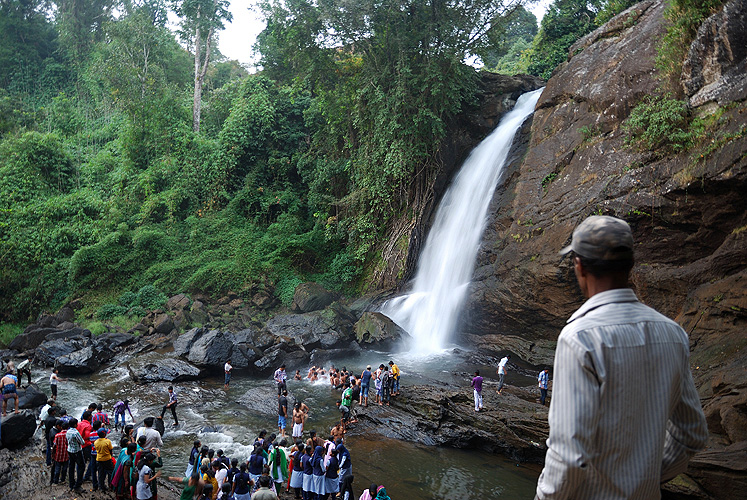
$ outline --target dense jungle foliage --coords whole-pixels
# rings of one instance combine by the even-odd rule
[[[479,59],[489,68],[508,73],[527,71],[547,77],[573,41],[632,3],[628,0],[555,0],[539,28],[534,16],[514,1],[488,0],[459,1],[273,0],[259,4],[268,25],[257,41],[261,70],[251,75],[235,61],[225,60],[210,42],[228,19],[226,0],[5,0],[0,6],[0,213],[0,322],[28,320],[43,309],[54,309],[73,297],[84,297],[96,306],[115,302],[123,293],[153,289],[155,296],[191,291],[252,293],[264,288],[288,302],[297,283],[313,279],[332,289],[353,292],[363,287],[366,268],[390,222],[429,195],[438,167],[438,152],[450,118],[474,103],[477,71],[465,62]],[[195,48],[212,55],[201,89],[199,132],[193,126]],[[182,15],[178,34],[168,29],[168,10]],[[203,12],[201,38],[193,12]],[[214,12],[213,25],[205,25],[204,12]],[[121,313],[109,306],[104,315]]]

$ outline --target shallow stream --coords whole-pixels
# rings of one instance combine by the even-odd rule
[[[393,500],[532,498],[540,468],[533,465],[518,464],[500,456],[477,451],[432,447],[382,438],[377,435],[353,435],[346,436],[346,444],[352,455],[356,496],[372,482],[384,484]],[[267,397],[275,401],[276,389],[270,377],[262,378],[235,372],[228,391],[223,390],[223,377],[217,376],[198,381],[175,384],[179,398],[178,415],[181,424],[173,430],[170,411],[165,416],[166,430],[162,452],[165,474],[183,475],[193,439],[197,439],[214,450],[221,449],[230,457],[248,459],[253,441],[261,429],[277,433],[277,419],[261,414],[238,402],[247,390],[259,387],[266,388]],[[137,385],[131,381],[124,364],[117,367],[107,368],[93,375],[70,377],[59,385],[59,402],[77,419],[90,402],[101,402],[109,412],[116,401],[128,397],[136,421],[150,415],[158,415],[168,399],[167,383]],[[449,351],[423,358],[370,351],[364,351],[333,359],[313,359],[316,364],[344,366],[358,374],[369,364],[376,366],[393,358],[402,370],[403,393],[410,384],[427,384],[436,380],[463,385],[469,392],[469,379],[466,374],[478,369],[489,377],[494,377],[495,368],[475,365]],[[340,417],[334,405],[340,394],[332,389],[325,379],[314,382],[288,380],[289,403],[301,398],[311,409],[305,430],[317,430],[323,437]],[[534,380],[514,374],[508,381],[515,385],[529,385]],[[305,376],[309,366],[288,366],[289,379],[298,368]],[[36,380],[48,393],[47,378],[37,371]]]

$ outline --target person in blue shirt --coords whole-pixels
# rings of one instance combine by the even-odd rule
[[[540,402],[544,407],[547,396],[549,380],[549,370],[546,366],[540,374],[539,372],[538,379],[538,386],[540,390],[541,394]]]

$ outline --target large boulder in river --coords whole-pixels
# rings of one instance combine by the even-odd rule
[[[364,312],[354,327],[356,339],[360,344],[375,344],[387,341],[395,341],[400,340],[403,336],[407,336],[407,332],[400,327],[388,317],[378,312]]]
[[[22,352],[30,349],[34,349],[46,340],[46,336],[53,333],[58,332],[58,330],[52,326],[48,327],[43,327],[35,325],[29,325],[22,334],[15,337],[10,343],[8,348]]]
[[[59,368],[61,373],[92,373],[103,363],[109,361],[115,353],[108,346],[96,343],[91,338],[78,336],[72,338],[48,340],[41,344],[35,351],[37,360],[47,365]]]
[[[24,410],[16,414],[10,411],[7,416],[2,417],[1,431],[2,447],[16,447],[25,444],[33,435],[36,430],[36,420],[31,411]]]
[[[319,310],[324,308],[334,301],[333,295],[320,285],[313,282],[299,284],[295,289],[293,301],[291,308],[294,312],[301,313]]]
[[[304,314],[281,314],[269,320],[265,326],[265,330],[276,337],[282,338],[289,343],[303,348],[308,351],[317,348],[330,349],[353,337],[349,328],[350,320],[342,317],[338,311],[329,307],[321,311],[316,311]]]
[[[280,344],[265,351],[262,356],[254,362],[254,367],[257,371],[265,373],[273,371],[283,363],[290,367],[306,365],[310,357],[309,353],[303,349],[293,348],[283,344]]]
[[[48,397],[44,392],[40,391],[36,385],[32,384],[24,389],[21,388],[17,389],[19,401],[19,408],[24,409],[34,409],[42,406],[47,403]]]
[[[230,359],[233,348],[233,335],[228,332],[224,332],[220,330],[212,330],[204,334],[194,341],[190,348],[187,358],[190,362],[197,366],[206,368],[221,369],[226,361]]]
[[[173,349],[176,356],[183,357],[188,355],[192,346],[202,335],[208,331],[206,328],[197,327],[199,328],[194,328],[178,336],[176,340],[173,343]]]
[[[157,382],[176,382],[199,379],[202,370],[183,360],[170,357],[166,357],[162,354],[153,352],[133,359],[127,364],[128,371],[131,378],[135,381],[140,383]]]
[[[50,333],[45,336],[45,340],[49,341],[50,340],[62,339],[90,337],[92,336],[90,330],[77,327],[73,327],[65,330],[58,330]]]

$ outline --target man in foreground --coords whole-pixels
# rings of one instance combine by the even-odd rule
[[[554,396],[550,403],[548,448],[544,468],[537,485],[536,499],[660,499],[660,485],[685,470],[690,457],[705,446],[707,435],[706,423],[689,368],[689,343],[686,333],[676,323],[641,303],[627,284],[633,264],[633,238],[629,226],[622,220],[605,216],[591,216],[580,224],[573,233],[572,242],[561,254],[573,253],[573,264],[579,286],[588,300],[572,316],[559,336],[554,365]]]

